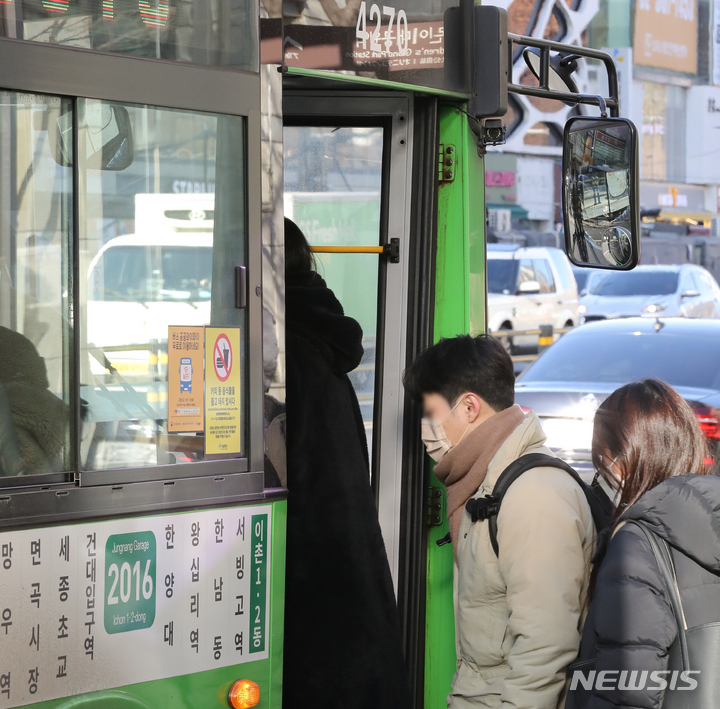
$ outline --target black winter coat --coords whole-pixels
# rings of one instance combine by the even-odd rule
[[[289,494],[287,528],[286,603],[283,703],[286,708],[343,709],[404,709],[410,705],[398,617],[391,576],[370,483],[366,437],[358,402],[347,373],[357,366],[363,354],[361,328],[355,320],[344,316],[342,306],[320,276],[309,272],[286,276],[287,382],[287,458]]]
[[[619,529],[609,542],[601,536],[598,542],[598,555],[603,558],[582,638],[579,661],[594,659],[594,663],[582,667],[586,677],[591,670],[614,672],[604,684],[612,689],[586,691],[577,686],[569,695],[565,709],[661,709],[664,692],[650,677],[650,672],[667,670],[669,649],[677,635],[677,627],[657,563],[647,540],[637,525],[627,524]],[[720,477],[688,474],[669,478],[648,492],[625,512],[622,519],[643,521],[670,544],[688,628],[706,623],[720,621]],[[637,686],[645,670],[647,674],[643,689],[619,689],[631,679]],[[634,678],[628,673],[624,682],[621,673],[639,672]]]

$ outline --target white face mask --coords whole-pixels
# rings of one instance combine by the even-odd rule
[[[612,502],[613,506],[617,507],[619,502],[624,484],[624,480],[619,477],[613,470],[613,467],[619,456],[616,456],[611,462],[608,468],[615,480],[615,484],[612,486],[608,483],[602,475],[598,474],[598,484]]]
[[[436,463],[440,462],[453,445],[447,437],[444,428],[444,424],[460,404],[462,400],[462,396],[445,418],[441,421],[434,420],[427,417],[422,418],[421,423],[421,437],[429,455]],[[463,439],[470,426],[470,421],[468,425],[458,441],[458,444]]]

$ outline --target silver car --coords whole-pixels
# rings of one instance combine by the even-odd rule
[[[720,286],[705,268],[689,264],[674,266],[640,266],[629,272],[608,272],[604,274],[595,274],[588,280],[586,290],[580,300],[579,312],[583,322],[637,316],[687,317],[692,318],[720,318]]]

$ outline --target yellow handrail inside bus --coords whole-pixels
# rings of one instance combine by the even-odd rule
[[[314,253],[371,253],[384,254],[384,246],[312,246],[311,248]]]

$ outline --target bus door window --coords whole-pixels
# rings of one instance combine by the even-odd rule
[[[235,308],[233,272],[245,259],[246,206],[244,197],[245,151],[244,118],[126,105],[134,152],[132,162],[119,171],[110,169],[80,150],[81,213],[80,284],[81,369],[81,398],[86,402],[81,445],[81,465],[86,470],[139,467],[196,461],[205,458],[202,386],[202,334],[195,363],[201,394],[192,405],[195,418],[179,431],[169,425],[169,405],[179,412],[178,393],[169,392],[169,344],[169,327],[194,328],[211,325],[240,328],[240,348],[226,364],[228,373],[234,365],[241,371],[240,391],[206,391],[206,397],[238,397],[244,412],[245,311]],[[92,134],[113,129],[108,104],[80,99],[81,148],[106,139]],[[228,449],[228,457],[238,457],[245,452],[247,435],[241,430],[241,449]],[[91,116],[106,116],[99,124]]]
[[[53,159],[58,149],[57,121],[61,116],[72,126],[71,101],[57,97],[25,93],[0,92],[0,477],[60,473],[72,467],[70,442],[72,434],[69,381],[72,364],[71,360],[69,302],[66,284],[69,265],[73,190],[71,166]]]
[[[358,127],[284,126],[285,216],[296,222],[313,247],[342,246],[378,246],[380,242],[380,219],[383,155],[383,127]],[[372,253],[315,253],[318,271],[343,306],[345,314],[357,320],[362,327],[364,355],[358,367],[349,375],[359,401],[370,455],[372,461],[377,335],[379,257]]]

